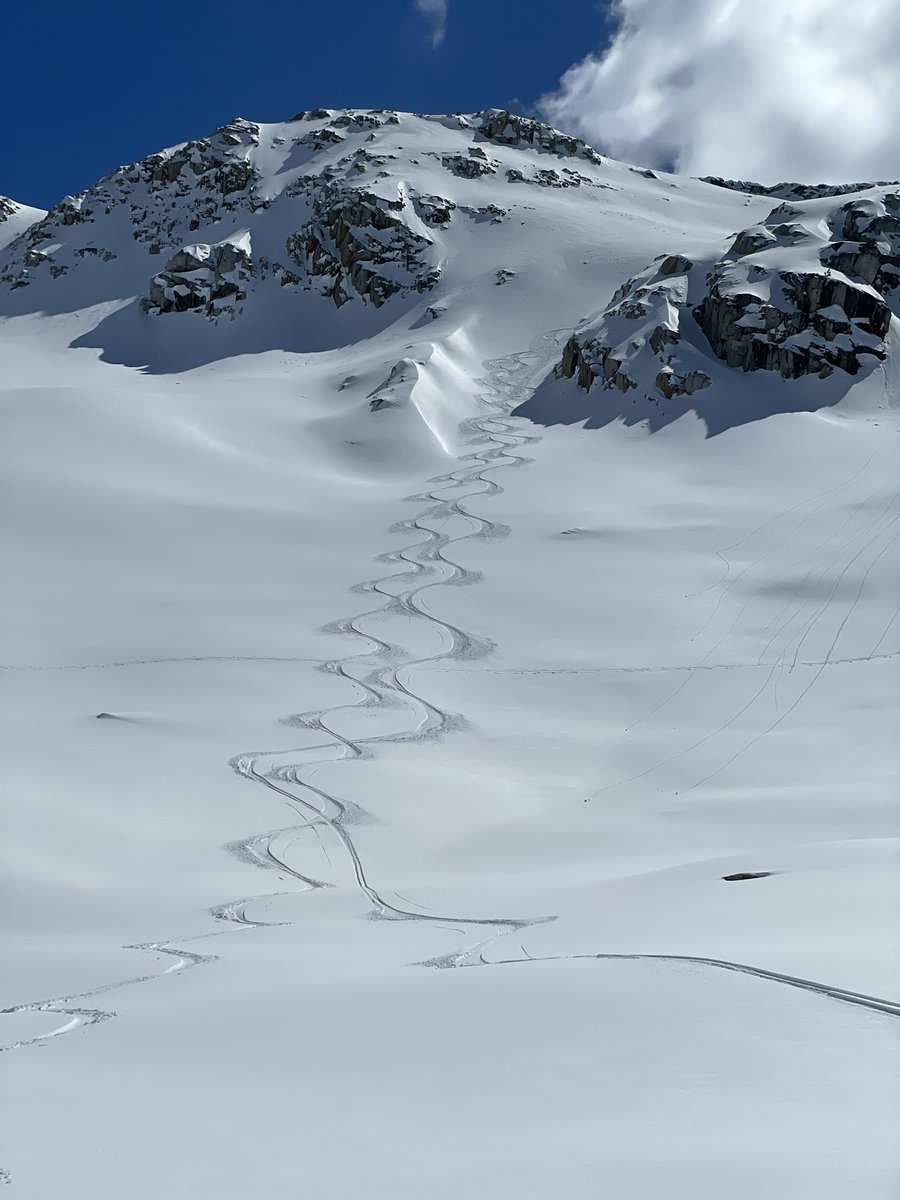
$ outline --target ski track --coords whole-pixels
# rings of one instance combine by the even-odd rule
[[[239,775],[276,793],[300,819],[299,823],[256,834],[225,848],[246,863],[291,879],[302,887],[240,898],[211,906],[209,914],[229,927],[186,938],[133,944],[122,948],[171,956],[175,961],[162,972],[141,974],[77,993],[0,1008],[0,1015],[46,1012],[61,1016],[62,1023],[46,1032],[0,1047],[0,1051],[24,1048],[112,1019],[117,1012],[81,1003],[128,986],[145,983],[216,961],[218,956],[182,949],[182,944],[294,922],[253,920],[247,909],[281,897],[339,885],[299,872],[285,857],[293,844],[306,832],[314,833],[330,871],[336,869],[329,842],[370,904],[374,918],[430,923],[463,936],[482,930],[489,935],[452,953],[435,956],[416,964],[440,969],[578,960],[663,962],[738,972],[886,1014],[900,1017],[900,1003],[736,962],[696,956],[643,953],[606,953],[534,956],[521,943],[522,958],[488,959],[484,952],[510,933],[555,920],[555,916],[479,917],[441,915],[393,892],[400,904],[393,903],[372,883],[348,827],[371,818],[362,808],[312,784],[311,778],[324,763],[371,757],[377,745],[437,739],[464,726],[464,717],[441,709],[414,691],[408,679],[414,668],[458,660],[473,662],[488,655],[493,647],[428,612],[424,594],[431,588],[476,583],[481,575],[448,558],[445,551],[459,541],[501,539],[509,529],[469,511],[464,502],[500,494],[503,489],[489,474],[499,469],[524,466],[532,460],[513,451],[539,439],[520,432],[521,422],[507,414],[530,394],[530,384],[549,367],[569,329],[546,332],[527,350],[485,362],[487,390],[478,398],[488,411],[463,423],[464,434],[479,447],[461,457],[462,467],[429,481],[429,489],[406,499],[423,507],[416,516],[393,525],[390,532],[424,535],[411,545],[379,555],[375,561],[401,569],[354,586],[353,593],[381,597],[381,605],[327,625],[323,631],[352,637],[363,643],[362,651],[319,664],[319,669],[347,680],[357,693],[351,703],[289,715],[281,723],[320,735],[324,740],[297,749],[249,752],[234,757],[229,764]],[[424,623],[441,637],[440,651],[418,659],[366,627],[395,615]],[[403,713],[401,729],[352,739],[333,726],[339,715],[366,709]],[[6,670],[85,670],[157,663],[223,661],[309,662],[301,657],[209,655],[121,662],[23,668],[0,664]],[[742,713],[760,695],[799,638],[792,666],[818,666],[814,679],[780,719],[794,708],[827,664],[858,659],[800,662],[797,655],[819,613],[793,636]],[[690,667],[611,667],[602,670],[688,671],[680,691],[699,669],[738,669],[755,664],[706,663],[725,638],[698,663]],[[464,519],[469,529],[451,538],[441,531],[452,517]],[[708,741],[737,719],[738,715],[701,740]],[[748,567],[721,592],[716,609],[726,594]],[[783,633],[796,612],[778,629]]]

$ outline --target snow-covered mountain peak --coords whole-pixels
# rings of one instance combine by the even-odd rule
[[[747,1200],[881,1200],[896,1190],[896,1091],[890,1061],[900,958],[890,944],[896,893],[897,504],[900,190],[728,187],[616,163],[568,135],[501,110],[445,116],[321,108],[275,124],[242,119],[121,168],[45,213],[0,200],[0,477],[5,482],[2,683],[6,932],[0,1050],[16,1084],[0,1178],[12,1200],[211,1200],[296,1194],[388,1200],[596,1195]],[[222,1138],[226,1113],[242,1136]]]
[[[372,391],[410,356],[430,363],[434,348],[464,328],[475,359],[499,328],[526,343],[551,324],[572,335],[560,373],[642,396],[642,405],[713,404],[718,367],[775,370],[788,379],[840,369],[852,373],[883,358],[900,265],[899,193],[890,185],[871,185],[854,194],[843,187],[780,185],[776,188],[658,174],[604,158],[582,140],[498,108],[470,114],[422,115],[372,109],[315,109],[279,123],[258,123],[238,117],[205,137],[166,149],[115,170],[82,193],[17,223],[0,258],[0,313],[63,316],[80,327],[73,346],[101,350],[104,360],[166,372],[260,351],[320,352],[353,345],[369,348]]]
[[[567,188],[600,182],[569,167],[533,166],[533,157],[578,160],[595,167],[604,161],[588,145],[539,123],[498,110],[452,117],[427,117],[376,110],[316,110],[279,124],[261,125],[238,117],[206,137],[160,151],[110,173],[80,195],[65,197],[16,242],[0,267],[0,280],[16,290],[71,276],[55,293],[77,291],[91,275],[94,295],[121,286],[121,267],[97,272],[97,264],[124,258],[149,312],[200,310],[209,317],[232,311],[247,294],[231,280],[219,281],[216,270],[201,279],[177,257],[191,245],[222,246],[252,229],[259,244],[255,259],[245,243],[247,281],[316,290],[340,304],[361,296],[378,308],[390,295],[428,291],[438,279],[441,255],[431,231],[448,224],[459,203],[444,193],[460,190],[455,184],[435,194],[422,181],[475,180],[506,168],[507,182]],[[476,204],[465,215],[500,219],[500,209]],[[503,162],[483,147],[492,144],[506,148]],[[138,271],[151,269],[150,298]]]

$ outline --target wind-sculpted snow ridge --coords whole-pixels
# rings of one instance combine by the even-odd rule
[[[461,467],[430,479],[427,489],[408,498],[420,510],[391,530],[415,536],[410,545],[377,556],[383,566],[401,568],[362,582],[353,589],[356,594],[381,598],[381,604],[330,623],[325,632],[358,640],[361,650],[324,662],[319,669],[349,682],[357,694],[351,703],[297,713],[282,719],[283,725],[312,735],[310,745],[237,754],[230,767],[241,777],[275,792],[300,820],[285,826],[256,833],[226,847],[233,856],[261,870],[272,870],[299,886],[212,904],[210,914],[228,927],[184,939],[163,939],[123,947],[176,959],[163,972],[141,974],[69,995],[20,1004],[0,1010],[1,1015],[54,1013],[65,1019],[58,1027],[1,1047],[0,1051],[29,1047],[116,1017],[116,1012],[84,1003],[130,986],[147,983],[216,961],[216,956],[185,949],[186,944],[293,921],[263,921],[252,914],[265,901],[324,888],[356,888],[365,896],[375,919],[415,922],[482,935],[449,953],[438,954],[411,965],[445,969],[573,960],[685,963],[752,976],[890,1016],[900,1016],[900,1003],[796,976],[725,959],[638,951],[531,955],[523,944],[521,957],[494,957],[496,944],[509,934],[556,920],[552,914],[504,915],[447,914],[406,907],[387,898],[387,890],[372,878],[353,836],[353,827],[378,815],[311,782],[316,768],[326,762],[370,759],[381,745],[437,740],[464,726],[466,718],[437,706],[408,682],[411,670],[431,663],[481,660],[491,653],[492,645],[429,613],[422,600],[429,589],[475,583],[479,576],[450,557],[452,545],[466,541],[502,538],[509,530],[474,511],[474,501],[498,495],[504,490],[493,475],[504,469],[524,466],[532,460],[517,451],[539,440],[508,412],[528,397],[558,351],[567,331],[557,329],[538,338],[529,350],[487,362],[486,392],[479,397],[486,412],[465,422],[465,434],[475,448],[460,457]],[[397,644],[376,635],[367,624],[397,613],[440,634],[442,649],[426,657],[412,657]],[[366,710],[398,722],[386,732],[350,738],[336,728],[335,719],[352,710]],[[333,874],[325,879],[310,874],[303,862],[303,848],[308,835],[331,844],[336,856],[326,855]],[[440,531],[452,516],[469,523],[469,531],[453,538]]]

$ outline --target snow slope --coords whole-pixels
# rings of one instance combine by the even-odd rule
[[[5,563],[2,669],[6,775],[2,1155],[11,1197],[241,1198],[311,1190],[330,1197],[596,1196],[872,1197],[889,1195],[898,1167],[896,751],[898,324],[880,338],[826,304],[811,334],[768,318],[785,274],[827,277],[898,312],[890,278],[889,185],[792,202],[794,233],[772,233],[774,197],[629,168],[547,128],[494,113],[447,117],[321,110],[275,126],[242,121],[123,169],[45,214],[13,206],[0,259]],[[692,314],[711,283],[741,274],[766,286],[745,303],[755,331],[845,363],[824,378],[739,370],[720,360]],[[883,273],[867,284],[848,260],[845,205],[876,228]],[[676,390],[691,370],[708,380],[694,391]],[[557,378],[564,350],[582,374]]]

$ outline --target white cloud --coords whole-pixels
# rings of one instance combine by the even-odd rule
[[[607,49],[576,64],[561,79],[558,91],[541,99],[541,112],[557,126],[580,134],[615,157],[650,166],[672,166],[684,173],[777,182],[788,179],[808,182],[895,179],[900,175],[900,2],[896,0],[616,0],[612,11],[619,24]]]
[[[432,22],[431,45],[435,49],[443,42],[446,31],[447,13],[448,5],[447,0],[414,0],[416,9]]]

